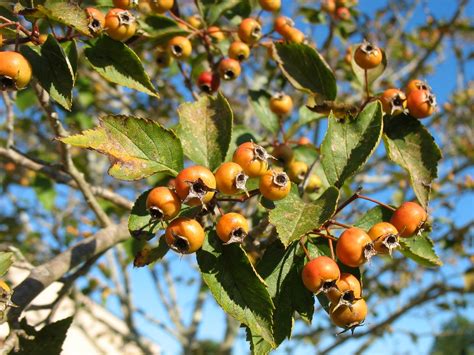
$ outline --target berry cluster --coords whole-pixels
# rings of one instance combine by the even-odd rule
[[[432,92],[430,86],[425,82],[418,79],[414,79],[409,82],[406,87],[405,92],[395,88],[389,88],[382,93],[379,98],[382,103],[384,113],[388,115],[396,115],[402,113],[408,113],[412,116],[419,119],[428,117],[434,113],[437,107],[436,98]],[[379,67],[383,63],[384,54],[382,50],[377,46],[365,40],[362,44],[357,47],[354,53],[354,60],[357,65],[364,70],[367,78],[367,71]],[[369,84],[366,81],[366,86]]]
[[[214,174],[207,168],[200,166],[191,166],[181,170],[176,177],[168,187],[162,186],[153,188],[147,196],[146,205],[152,220],[166,222],[171,221],[166,228],[165,239],[169,247],[178,253],[187,254],[193,253],[201,247],[205,238],[204,229],[196,219],[185,217],[177,217],[183,203],[189,206],[202,206],[202,210],[209,212],[220,202],[220,195],[243,195],[234,201],[244,201],[252,196],[259,194],[268,199],[273,201],[282,199],[287,196],[291,188],[290,180],[285,172],[269,168],[269,161],[271,157],[263,147],[252,142],[247,142],[242,144],[235,150],[232,162],[225,162],[218,167]],[[219,238],[226,244],[243,241],[249,230],[249,225],[246,218],[239,213],[231,212],[222,215],[217,222],[216,231]],[[249,177],[254,178],[259,178],[259,188],[254,191],[247,191],[246,184]]]
[[[356,268],[364,264],[373,256],[377,254],[391,254],[393,249],[399,246],[399,238],[406,238],[411,237],[423,230],[428,217],[426,211],[415,202],[405,202],[399,208],[395,210],[389,222],[380,222],[373,225],[367,233],[362,228],[344,226],[348,228],[337,238],[336,251],[337,260],[345,266]],[[302,272],[302,279],[306,288],[314,293],[324,292],[330,303],[329,313],[332,321],[337,326],[348,329],[352,329],[362,324],[367,314],[367,306],[362,296],[362,288],[358,278],[351,274],[342,272],[334,259],[326,256],[319,256],[306,263]],[[334,225],[338,223],[333,221]]]

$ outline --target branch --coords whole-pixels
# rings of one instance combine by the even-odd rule
[[[47,262],[34,268],[26,279],[19,284],[13,291],[12,302],[18,306],[9,310],[8,317],[8,321],[15,323],[23,311],[42,291],[50,285],[64,276],[67,272],[117,244],[125,240],[129,237],[129,233],[126,221],[121,223],[112,225],[97,232],[95,235],[83,240]]]
[[[7,149],[14,145],[14,117],[15,119],[13,108],[12,101],[10,97],[6,91],[2,91],[2,97],[5,105],[6,121],[7,139],[6,143],[6,147]]]
[[[59,143],[60,153],[67,172],[73,179],[76,182],[79,189],[82,193],[87,203],[97,217],[103,227],[109,226],[112,222],[99,204],[91,190],[90,186],[85,179],[83,174],[76,167],[72,159],[70,152],[69,145],[61,143]],[[58,138],[67,137],[69,134],[65,128],[63,127],[58,114],[51,105],[49,94],[37,84],[34,87],[36,94],[42,108],[49,120],[57,139]]]
[[[55,182],[68,185],[74,188],[79,189],[77,182],[68,174],[63,170],[46,162],[35,160],[13,149],[7,149],[3,147],[0,147],[0,156],[5,158],[24,168],[44,174],[54,180]],[[97,196],[109,201],[122,208],[129,210],[133,207],[133,203],[129,200],[123,197],[111,190],[98,186],[90,186],[92,193]]]

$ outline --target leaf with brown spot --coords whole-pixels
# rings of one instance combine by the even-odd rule
[[[163,127],[153,120],[130,116],[116,115],[111,115],[101,118],[100,126],[94,129],[84,131],[80,134],[59,139],[64,143],[83,148],[91,149],[108,156],[111,162],[109,173],[113,177],[124,180],[138,180],[159,172],[164,172],[175,176],[183,167],[183,150],[179,139],[174,132]]]

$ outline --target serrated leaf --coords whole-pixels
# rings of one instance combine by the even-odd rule
[[[255,114],[263,126],[273,133],[277,133],[279,130],[279,120],[278,116],[271,111],[269,104],[271,96],[267,91],[263,90],[255,91],[250,89],[248,92],[249,99],[252,106]]]
[[[382,61],[378,66],[372,69],[367,70],[367,77],[369,86],[378,78],[382,75],[387,65],[387,59],[384,51],[381,49],[383,54]],[[354,54],[356,50],[360,44],[358,44],[353,46],[351,57],[351,66],[356,78],[363,88],[365,87],[365,71],[355,63]]]
[[[304,265],[304,256],[299,250],[299,242],[295,242],[286,249],[281,243],[276,242],[266,249],[264,256],[257,266],[258,273],[264,278],[271,296],[275,305],[275,309],[273,317],[273,328],[275,340],[277,345],[283,342],[286,338],[290,338],[294,322],[294,315],[296,311],[301,314],[302,318],[310,322],[314,311],[314,301],[312,293],[305,288],[302,282],[301,275],[301,270]]]
[[[208,96],[201,96],[197,102],[187,103],[183,104],[178,108],[179,122],[178,134],[182,141],[185,154],[187,156],[196,163],[207,167],[212,170],[218,167],[225,159],[231,139],[233,120],[233,114],[228,102],[220,92],[216,97]]]
[[[365,213],[354,225],[355,226],[362,229],[367,232],[372,226],[378,223],[382,222],[386,222],[390,221],[390,219],[393,213],[390,209],[383,207],[379,205],[374,207]]]
[[[327,132],[321,145],[322,163],[329,182],[337,187],[341,187],[348,178],[352,176],[366,163],[370,156],[375,150],[381,139],[383,126],[382,113],[382,108],[380,102],[374,102],[367,105],[361,113],[353,119],[337,120],[330,114]]]
[[[319,227],[331,217],[335,211],[339,195],[339,191],[334,187],[329,188],[314,202],[304,202],[298,195],[296,186],[293,186],[291,192],[285,199],[275,202],[276,207],[270,211],[269,215],[270,221],[276,228],[279,238],[285,246],[287,246],[310,231]]]
[[[13,253],[11,252],[0,252],[0,277],[2,277],[5,275],[9,268],[13,263]]]
[[[72,100],[72,90],[74,86],[75,78],[74,72],[70,62],[65,52],[61,46],[52,35],[48,35],[46,42],[40,47],[21,46],[21,52],[28,60],[31,64],[33,69],[33,74],[38,80],[41,86],[48,92],[52,99],[68,110],[71,110]]]
[[[43,327],[41,330],[29,335],[34,335],[34,339],[28,339],[25,337],[20,337],[20,350],[14,354],[60,354],[62,351],[62,347],[68,331],[74,317],[69,317],[64,319],[51,323]],[[29,330],[34,331],[34,328]]]
[[[441,152],[434,139],[418,119],[412,117],[407,115],[399,115],[387,120],[384,132],[384,141],[389,159],[399,165],[409,173],[411,183],[418,200],[425,209],[428,203],[431,188],[431,184],[437,176],[438,163],[442,156]]]
[[[311,94],[317,94],[321,99],[333,100],[336,98],[337,92],[336,80],[333,72],[329,66],[317,50],[307,45],[301,44],[283,44],[275,43],[275,58],[279,66],[283,73],[292,85],[298,90],[304,91]]]
[[[149,240],[153,238],[163,226],[161,222],[156,222],[152,220],[149,212],[146,207],[146,200],[151,189],[150,189],[140,194],[140,195],[135,202],[130,213],[128,221],[128,226],[131,236],[139,240]]]
[[[64,143],[97,151],[108,156],[112,163],[108,173],[117,179],[128,180],[136,180],[144,178],[158,172],[164,172],[175,176],[183,167],[183,153],[180,141],[173,131],[166,129],[153,120],[130,116],[116,115],[109,115],[100,119],[100,125],[92,130],[87,130],[79,134],[59,139]]]
[[[147,94],[151,96],[160,97],[152,84],[149,77],[145,71],[141,61],[135,52],[122,42],[116,41],[107,36],[103,36],[97,39],[89,41],[84,51],[85,57],[92,67],[103,77],[109,81]]]
[[[438,267],[443,264],[437,255],[434,250],[434,244],[432,240],[428,237],[427,233],[422,233],[421,235],[417,235],[413,237],[407,238],[400,238],[399,242],[401,247],[400,250],[403,255],[413,260],[419,264],[428,267]]]
[[[266,355],[270,353],[273,349],[273,348],[270,343],[264,340],[261,336],[257,335],[253,335],[251,331],[247,326],[246,328],[246,339],[250,344],[250,350],[252,355]]]
[[[232,317],[249,327],[252,333],[262,337],[274,347],[274,341],[272,333],[272,317],[274,306],[263,281],[255,271],[246,254],[240,245],[234,244],[223,246],[213,230],[208,236],[201,250],[197,251],[197,261],[204,280],[219,305]]]
[[[37,10],[51,20],[65,25],[74,29],[84,35],[90,36],[90,32],[88,26],[88,21],[87,16],[84,10],[76,4],[72,2],[68,2],[49,0],[44,3],[44,5],[37,6]]]

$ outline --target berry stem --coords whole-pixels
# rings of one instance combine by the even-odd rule
[[[218,198],[217,201],[222,201],[239,202],[243,202],[260,193],[260,191],[259,189],[255,189],[248,192],[248,194],[243,196],[239,198]]]
[[[366,93],[367,101],[370,100],[369,84],[368,81],[368,70],[366,69],[364,69],[365,88]]]
[[[347,229],[352,228],[352,226],[345,224],[339,222],[334,220],[329,220],[327,223],[331,225],[334,225],[342,227]]]
[[[309,252],[304,244],[303,239],[302,237],[299,242],[306,256],[309,261],[312,260],[311,256],[310,256]]]
[[[359,187],[356,192],[339,206],[336,210],[332,217],[334,217],[341,211],[351,203],[357,199],[362,189],[363,188]]]
[[[396,209],[382,202],[364,195],[357,194],[357,198],[358,198],[370,201],[380,205],[381,206],[388,209],[392,211],[395,211]]]
[[[330,250],[331,254],[331,258],[334,260],[336,260],[334,250],[333,244],[333,240],[332,239],[328,239],[328,243]]]

